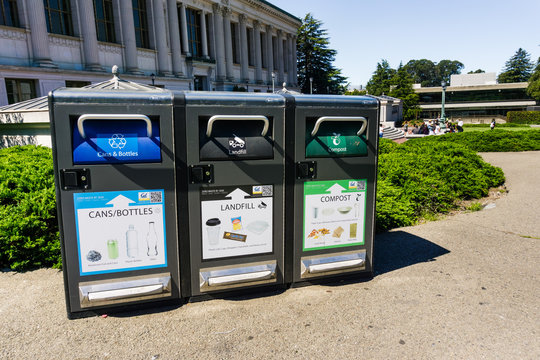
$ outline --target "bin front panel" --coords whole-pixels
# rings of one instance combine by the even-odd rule
[[[176,222],[177,218],[173,140],[172,106],[165,104],[163,98],[159,104],[153,105],[143,102],[134,106],[129,94],[118,95],[125,100],[101,98],[85,98],[85,93],[74,90],[58,90],[53,93],[49,103],[52,113],[53,152],[57,187],[57,201],[68,314],[89,310],[109,308],[118,308],[131,304],[139,304],[180,298],[180,287]],[[113,118],[129,114],[140,114],[150,119],[153,128],[151,138],[159,150],[159,162],[154,159],[137,163],[109,161],[103,163],[77,164],[74,148],[78,119],[88,113],[90,108],[93,115],[100,114]],[[92,136],[92,126],[89,119],[84,125],[85,135]],[[112,122],[99,120],[104,127],[112,126]],[[65,98],[77,97],[79,103],[75,104]],[[96,133],[105,134],[112,128],[103,131],[96,127]],[[128,122],[121,120],[120,125],[125,126]]]
[[[287,207],[293,209],[286,217],[287,233],[293,240],[291,263],[293,268],[291,282],[302,281],[355,272],[371,273],[376,178],[378,111],[378,101],[364,97],[310,96],[294,96],[294,123],[288,123],[288,130],[294,131],[294,142],[291,141],[287,151],[297,168],[286,197]],[[315,169],[314,173],[307,177],[297,172],[301,163]]]
[[[192,176],[188,186],[190,237],[189,245],[191,270],[190,295],[198,295],[215,291],[227,291],[249,287],[283,283],[284,150],[284,98],[270,94],[242,94],[238,100],[229,94],[209,94],[206,100],[200,100],[205,94],[192,94],[186,93],[186,128],[187,158],[186,164],[188,169],[200,167],[212,172],[212,180],[206,183],[197,183]],[[209,131],[209,120],[215,119]]]

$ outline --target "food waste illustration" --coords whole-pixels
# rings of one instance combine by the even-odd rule
[[[304,187],[304,238],[303,249],[308,250],[364,244],[364,233],[366,198],[366,180],[336,180],[334,181],[319,181],[305,182]]]
[[[74,198],[80,270],[81,275],[104,273],[166,266],[166,259],[163,199],[163,190],[105,192],[93,193],[75,193]]]
[[[202,243],[203,259],[210,259],[272,252],[273,185],[246,185],[244,186],[230,186],[215,188],[207,188],[201,189]]]

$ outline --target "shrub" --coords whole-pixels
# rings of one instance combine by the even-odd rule
[[[523,128],[527,128],[531,127],[527,124],[511,123],[496,123],[496,128],[502,127],[505,128],[519,128],[519,127]],[[489,128],[491,124],[487,123],[489,124],[464,124],[463,127],[466,128]]]
[[[483,132],[474,132],[452,133],[439,136],[429,136],[410,140],[406,143],[412,142],[437,143],[448,143],[461,144],[466,146],[470,149],[477,152],[505,152],[528,151],[540,150],[540,130],[509,131],[499,130],[496,128],[495,130]]]
[[[507,114],[507,120],[509,123],[528,124],[540,124],[540,111],[509,111]]]
[[[0,267],[7,267],[18,271],[51,266],[57,268],[61,266],[60,246],[57,223],[53,166],[51,149],[43,147],[30,146],[14,147],[0,150]]]
[[[450,143],[439,143],[428,141],[415,141],[393,146],[385,144],[379,156],[378,181],[376,218],[378,231],[386,230],[394,227],[412,225],[420,218],[439,213],[444,213],[457,206],[457,201],[461,199],[472,199],[484,197],[488,194],[489,188],[501,185],[504,181],[502,170],[484,162],[476,153],[463,145]]]

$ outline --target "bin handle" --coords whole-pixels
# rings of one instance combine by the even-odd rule
[[[212,132],[213,124],[216,121],[226,120],[227,121],[233,120],[252,121],[264,121],[264,127],[261,133],[263,137],[266,135],[269,127],[269,121],[266,116],[258,115],[213,115],[208,121],[206,136],[210,137]]]
[[[136,114],[84,114],[79,117],[77,123],[77,127],[80,135],[83,139],[87,137],[84,130],[84,121],[89,120],[142,120],[146,122],[147,130],[147,137],[152,137],[152,124],[150,119],[146,115]]]
[[[311,132],[311,136],[314,137],[317,133],[321,124],[326,121],[337,121],[341,122],[345,121],[352,122],[350,121],[358,122],[362,122],[362,126],[358,132],[357,131],[357,136],[361,136],[365,131],[367,127],[367,119],[364,117],[345,117],[329,116],[325,116],[317,119],[313,131]],[[368,137],[367,139],[368,134],[366,132],[366,140],[368,140]]]

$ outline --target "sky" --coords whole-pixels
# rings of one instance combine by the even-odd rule
[[[273,4],[302,19],[310,12],[315,19],[322,21],[330,41],[329,48],[338,51],[333,65],[340,69],[354,89],[366,85],[381,60],[386,59],[392,68],[397,68],[401,62],[405,65],[409,60],[427,59],[436,63],[442,60],[458,60],[465,65],[462,74],[479,69],[489,72],[501,73],[506,62],[521,48],[531,54],[531,61],[535,63],[540,56],[540,0],[516,0],[512,1],[490,0],[456,0],[452,1],[404,0],[268,0]]]

